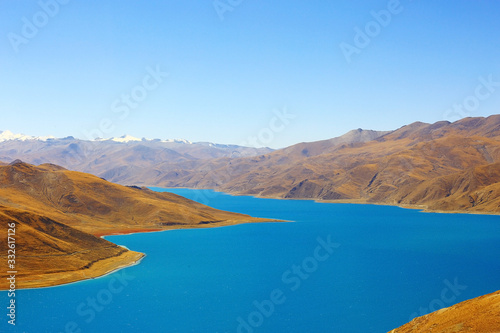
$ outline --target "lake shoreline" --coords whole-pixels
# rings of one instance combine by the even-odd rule
[[[107,258],[95,263],[89,268],[82,270],[44,274],[30,276],[28,282],[24,281],[18,284],[18,289],[30,289],[54,287],[102,277],[122,269],[138,264],[147,255],[127,249],[129,251],[123,254],[135,254],[130,257],[125,258],[121,255],[117,258]],[[182,187],[170,187],[146,186],[150,188],[202,190],[209,190],[219,193],[234,196],[245,196],[263,199],[286,200],[304,200],[313,201],[319,203],[346,204],[355,204],[385,206],[398,207],[405,209],[414,209],[424,213],[468,214],[481,215],[500,215],[499,213],[484,212],[429,210],[425,205],[401,205],[385,203],[371,202],[361,199],[321,200],[310,198],[288,198],[272,197],[225,192],[212,189],[197,189]],[[293,222],[281,220],[261,218],[260,221],[227,221],[201,225],[173,225],[160,228],[119,228],[112,230],[106,230],[93,233],[94,236],[99,237],[127,235],[142,233],[204,228],[213,228],[238,225],[240,224],[262,222]],[[94,266],[98,263],[99,267]],[[38,277],[40,280],[33,279]]]
[[[115,244],[128,250],[117,257],[109,257],[93,263],[91,267],[79,270],[64,272],[42,274],[38,274],[27,276],[20,276],[20,283],[17,284],[17,290],[46,288],[55,287],[81,282],[106,276],[122,269],[139,264],[146,254],[134,251],[118,244]],[[160,232],[174,230],[201,229],[226,227],[249,223],[292,222],[290,221],[263,218],[252,221],[227,221],[216,223],[200,225],[177,225],[167,226],[161,229],[157,228],[118,228],[109,232],[103,231],[97,232],[92,235],[103,238],[109,236],[117,236],[139,234],[153,232]],[[5,291],[9,288],[4,289],[2,285],[0,291]]]
[[[399,208],[420,210],[423,213],[467,214],[480,215],[490,215],[499,216],[500,212],[475,211],[461,210],[447,210],[429,209],[427,205],[420,205],[402,204],[378,202],[369,202],[364,199],[347,199],[325,200],[320,200],[316,198],[284,198],[276,196],[266,196],[246,194],[235,192],[225,192],[220,190],[205,188],[174,187],[163,187],[156,185],[151,186],[149,185],[141,185],[149,189],[153,188],[174,189],[203,190],[208,190],[233,196],[245,196],[263,199],[286,200],[307,200],[319,203],[348,204],[359,204],[383,206],[399,207]]]
[[[365,294],[370,303],[379,304],[380,292],[366,293],[370,286],[382,281],[380,287],[385,288],[383,301],[397,303],[402,292],[413,300],[401,303],[402,309],[386,316],[381,309],[376,317],[381,320],[372,331],[386,331],[405,324],[411,313],[440,295],[437,291],[444,287],[455,286],[458,294],[448,290],[446,296],[455,296],[458,304],[498,289],[498,285],[489,279],[477,284],[477,274],[457,265],[469,245],[476,243],[479,255],[493,251],[488,244],[479,240],[493,241],[500,227],[495,219],[481,216],[421,214],[417,211],[380,206],[358,205],[322,205],[309,201],[260,200],[250,196],[218,195],[210,191],[202,192],[165,189],[189,198],[210,198],[209,204],[220,209],[241,211],[256,216],[271,216],[297,221],[291,226],[268,223],[257,224],[241,222],[237,228],[224,228],[219,224],[196,224],[181,232],[159,234],[160,231],[179,230],[179,225],[170,224],[159,230],[159,224],[147,228],[119,226],[111,232],[96,229],[94,234],[105,232],[101,237],[125,249],[135,249],[148,255],[145,261],[137,260],[139,266],[113,274],[124,266],[108,272],[109,276],[103,279],[57,289],[48,289],[38,292],[49,300],[51,291],[60,296],[75,289],[84,301],[89,289],[96,289],[91,296],[123,276],[137,279],[127,291],[132,299],[140,299],[144,292],[143,285],[157,288],[151,304],[175,313],[176,302],[190,306],[201,314],[212,303],[204,297],[207,290],[217,296],[227,291],[226,283],[220,284],[220,276],[229,276],[227,286],[238,292],[227,294],[231,303],[238,302],[237,309],[230,316],[240,316],[245,320],[253,310],[251,300],[264,301],[268,295],[255,297],[255,293],[245,291],[246,286],[266,273],[270,280],[265,286],[270,291],[276,288],[288,296],[299,279],[308,295],[296,293],[298,298],[288,297],[288,303],[295,313],[300,313],[303,302],[319,301],[322,310],[338,314],[339,318],[322,322],[323,327],[335,326],[339,332],[357,316],[357,311],[346,309],[340,304],[332,305],[327,301],[323,302],[324,288],[319,284],[311,283],[293,272],[293,266],[311,270],[311,263],[317,263],[319,270],[309,273],[327,286],[327,295],[345,300],[353,300],[352,306],[367,313],[373,308],[360,301]],[[334,241],[343,246],[332,252],[331,261],[324,263],[315,257],[318,236],[329,244]],[[426,280],[422,289],[426,296],[420,299],[412,287]],[[184,297],[186,292],[200,300],[203,308],[192,305],[193,298]],[[491,255],[484,264],[474,268],[480,273],[495,256]],[[338,287],[347,282],[347,288],[328,289],[333,280]],[[119,306],[125,312],[135,308],[124,303]],[[465,256],[464,266],[471,266],[473,258]],[[450,265],[443,265],[444,260],[448,260],[447,253],[452,255]],[[201,231],[208,226],[225,229]],[[102,316],[99,323],[108,323],[108,316]],[[389,276],[395,278],[394,283],[384,282]],[[445,306],[456,304],[448,297]],[[368,327],[373,324],[354,324],[358,327]],[[425,267],[437,267],[431,274]],[[185,282],[184,289],[177,289],[177,285]],[[433,256],[434,248],[442,257]],[[286,313],[278,312],[277,316],[287,317]],[[178,327],[186,327],[179,318]],[[354,221],[358,212],[362,218]],[[393,252],[403,246],[403,252]],[[319,251],[321,257],[329,251]],[[316,316],[313,309],[307,315]],[[386,261],[388,252],[392,261]],[[353,289],[350,280],[357,284]],[[425,263],[417,260],[431,259]],[[450,227],[457,220],[456,228]],[[380,269],[384,262],[387,268]]]
[[[139,264],[146,254],[129,250],[116,257],[111,257],[100,260],[92,264],[89,268],[72,271],[42,274],[37,274],[26,276],[19,276],[19,281],[16,286],[16,290],[38,289],[44,288],[57,287],[88,280],[103,277],[125,268]],[[1,288],[1,291],[9,290]]]

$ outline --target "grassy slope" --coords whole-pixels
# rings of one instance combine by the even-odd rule
[[[143,255],[125,249],[96,236],[98,235],[144,231],[165,230],[175,228],[207,227],[229,225],[238,223],[268,221],[246,215],[220,211],[170,193],[158,193],[148,190],[117,185],[91,175],[69,171],[53,165],[43,165],[38,167],[20,162],[9,165],[0,166],[0,233],[7,235],[7,223],[16,222],[16,266],[18,270],[18,288],[59,284],[101,275],[119,267],[136,262]],[[1,261],[6,263],[7,244],[3,241],[0,246]],[[6,268],[0,274],[0,289],[6,288]]]
[[[465,332],[472,332],[491,333],[500,332],[500,290],[493,293],[462,302],[447,308],[442,309],[421,317],[416,318],[411,322],[389,332],[390,333],[409,333],[432,332],[448,333]]]

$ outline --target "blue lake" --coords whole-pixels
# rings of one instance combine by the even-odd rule
[[[457,214],[436,214],[385,206],[317,203],[312,201],[263,199],[243,196],[232,196],[207,190],[169,189],[154,188],[159,191],[170,191],[217,208],[264,217],[295,221],[287,223],[257,223],[218,228],[184,230],[106,237],[110,241],[147,254],[140,264],[97,279],[57,287],[18,291],[17,295],[18,313],[16,329],[7,324],[6,315],[0,326],[0,331],[25,332],[296,332],[386,332],[409,321],[412,317],[500,289],[500,218],[496,216]],[[2,291],[0,299],[7,300],[6,293]]]

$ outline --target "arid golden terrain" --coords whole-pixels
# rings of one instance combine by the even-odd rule
[[[16,250],[17,288],[49,286],[99,276],[121,267],[132,264],[140,259],[143,254],[128,250],[101,238],[100,235],[164,230],[179,228],[213,227],[248,222],[267,221],[245,215],[217,210],[170,193],[157,193],[144,188],[128,187],[114,184],[92,175],[67,170],[54,165],[42,165],[37,167],[20,161],[16,161],[0,167],[0,231],[6,235],[9,223],[16,222]],[[0,289],[6,289],[7,285],[5,266],[0,275]],[[7,243],[3,241],[0,245],[3,262],[6,263]]]
[[[496,333],[500,332],[500,290],[493,293],[462,302],[447,308],[442,309],[421,317],[416,318],[409,323],[391,331],[388,333],[416,333],[431,332],[442,333],[473,332]]]
[[[237,159],[215,159],[190,171],[172,170],[148,181],[164,186],[182,186],[198,188],[211,188],[230,193],[267,197],[386,204],[420,208],[435,211],[452,211],[486,213],[500,213],[500,114],[486,118],[466,118],[453,123],[444,121],[433,124],[414,123],[367,141],[356,140],[356,133],[349,132],[348,144],[329,140],[307,143],[303,143],[260,156]],[[360,136],[364,130],[358,130]]]

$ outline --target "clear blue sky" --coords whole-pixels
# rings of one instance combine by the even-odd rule
[[[304,141],[311,141],[335,137],[355,128],[390,130],[415,121],[432,122],[464,116],[485,116],[500,112],[500,84],[479,87],[482,79],[500,82],[500,1],[419,1],[363,1],[341,0],[331,1],[249,0],[191,1],[187,0],[137,1],[64,0],[56,11],[53,0],[41,0],[50,5],[44,14],[38,1],[0,1],[0,129],[24,134],[85,137],[87,133],[103,133],[107,137],[129,134],[138,137],[161,138],[184,138],[189,140],[239,144],[248,142],[248,137],[256,137],[259,145],[277,148]],[[375,23],[371,11],[392,10],[389,22]],[[285,109],[296,117],[282,125],[273,112]],[[159,85],[147,73],[158,68],[169,75],[159,77]],[[356,28],[369,30],[369,43],[358,36],[356,47]],[[341,46],[348,44],[358,52],[350,54],[348,62]],[[453,105],[468,103],[468,110],[449,112]],[[127,107],[122,97],[135,92]],[[213,4],[218,3],[219,13]]]

